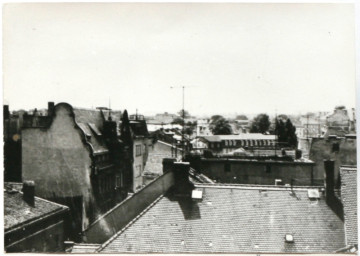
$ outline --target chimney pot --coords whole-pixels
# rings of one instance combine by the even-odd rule
[[[33,181],[24,181],[23,184],[23,188],[22,190],[23,194],[23,198],[26,203],[33,207],[35,207],[35,182]]]
[[[9,109],[9,105],[3,105],[3,118],[5,119],[9,119],[10,115]]]
[[[54,110],[55,106],[54,102],[48,102],[48,116],[52,116],[54,114]]]

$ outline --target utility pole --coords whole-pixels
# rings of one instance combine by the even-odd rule
[[[175,87],[171,86],[170,89],[181,88],[182,88],[182,117],[183,121],[182,128],[182,144],[181,142],[182,150],[182,160],[184,159],[185,155],[185,139],[184,135],[185,131],[185,103],[185,86],[181,86]],[[186,87],[187,88],[189,88],[190,87]]]

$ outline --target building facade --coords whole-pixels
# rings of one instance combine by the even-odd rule
[[[80,239],[81,232],[100,215],[110,209],[125,198],[132,187],[133,177],[130,155],[127,150],[130,146],[121,141],[119,128],[121,116],[121,111],[110,111],[106,109],[85,109],[75,108],[66,103],[60,103],[56,105],[50,102],[47,116],[29,115],[25,117],[22,132],[22,180],[34,180],[37,185],[36,194],[46,199],[69,206],[72,221],[71,230],[67,230],[75,241]]]

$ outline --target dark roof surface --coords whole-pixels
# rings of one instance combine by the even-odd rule
[[[103,116],[100,110],[95,109],[91,109],[75,108],[74,106],[73,110],[75,115],[75,120],[79,126],[84,132],[87,136],[91,136],[90,141],[89,141],[93,148],[95,153],[100,153],[108,151],[107,147],[101,133],[102,128],[103,130],[104,117],[107,120],[109,115],[109,110],[102,110],[104,116]],[[117,126],[117,132],[119,129],[119,124],[121,117],[121,111],[111,111],[111,116],[112,120],[116,122]]]
[[[130,125],[131,129],[133,132],[135,136],[148,136],[149,134],[148,130],[147,129],[147,125],[145,120],[130,120]]]
[[[21,192],[15,191],[12,192],[4,191],[4,208],[5,206],[4,215],[4,224],[5,232],[9,231],[13,228],[20,226],[28,222],[32,221],[49,214],[58,212],[62,210],[68,209],[67,207],[62,205],[51,202],[35,196],[35,207],[29,206],[23,199],[23,195]]]
[[[296,196],[292,195],[289,188],[270,188],[235,186],[223,186],[211,185],[197,185],[197,189],[203,188],[203,201],[195,202],[185,198],[177,199],[169,193],[157,200],[155,204],[151,207],[137,219],[102,245],[99,251],[106,253],[133,252],[139,253],[152,252],[164,252],[203,253],[216,252],[221,253],[230,252],[234,253],[245,252],[275,252],[279,253],[310,252],[332,252],[344,246],[344,224],[332,211],[327,205],[323,197],[319,200],[311,201],[306,189],[294,189]],[[294,243],[285,242],[285,234],[293,235]]]
[[[358,244],[358,238],[357,207],[357,172],[356,168],[346,167],[340,167],[341,179],[341,198],[343,203],[345,224],[346,242],[349,246],[350,245]]]

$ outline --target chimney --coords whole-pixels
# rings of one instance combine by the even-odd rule
[[[186,162],[175,162],[173,165],[174,178],[174,182],[175,194],[177,196],[191,197],[191,193],[195,186],[191,183],[189,179],[190,163]]]
[[[326,202],[329,207],[338,215],[338,217],[344,220],[343,206],[341,200],[335,194],[335,185],[334,178],[335,164],[334,160],[324,160],[325,174],[325,184]]]
[[[28,204],[33,207],[35,207],[35,185],[34,181],[24,181],[23,184],[23,190],[22,188],[23,196],[23,200]]]
[[[3,118],[4,120],[9,119],[10,116],[9,107],[8,105],[3,105]]]
[[[174,164],[176,160],[175,158],[163,158],[162,162],[163,168],[163,173],[165,173],[169,172],[173,170]]]
[[[52,116],[54,114],[54,110],[55,106],[54,102],[48,102],[48,116]]]

